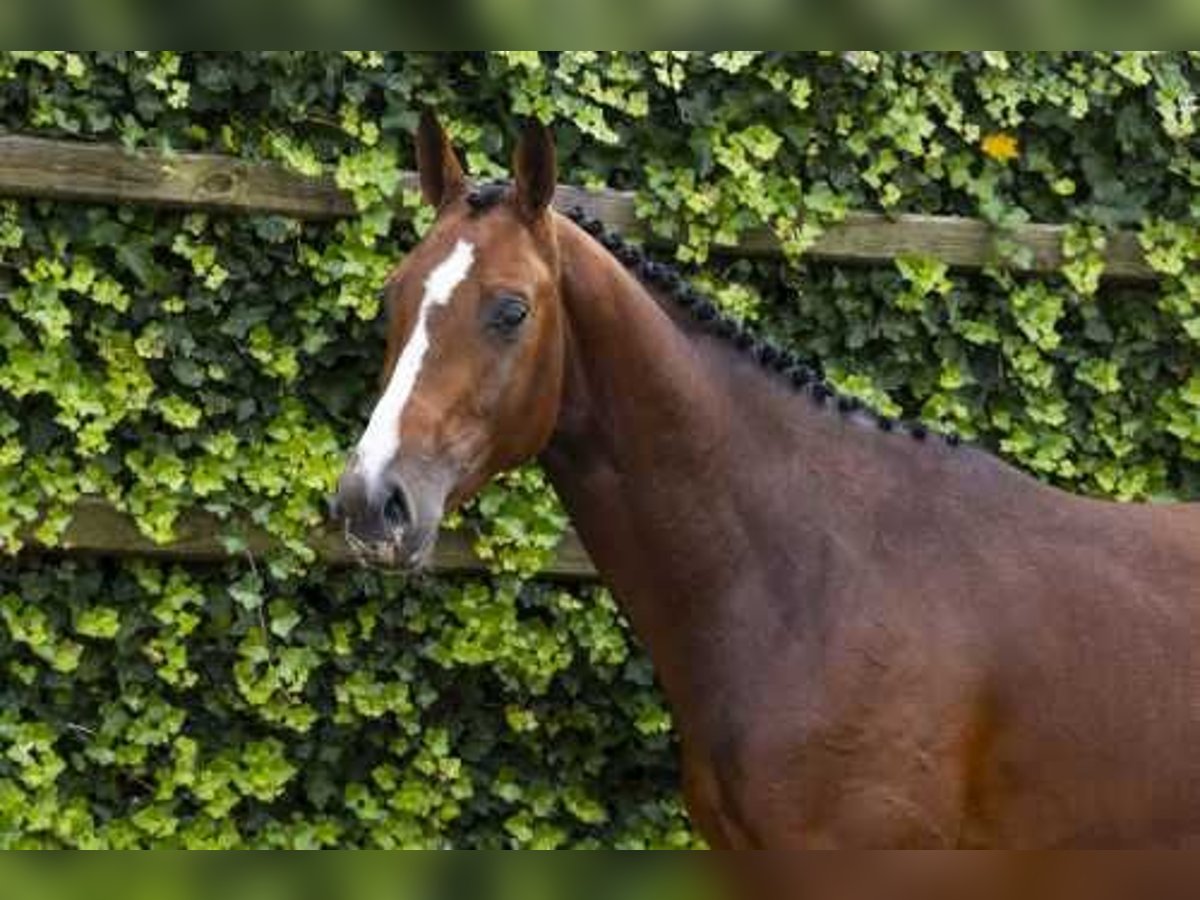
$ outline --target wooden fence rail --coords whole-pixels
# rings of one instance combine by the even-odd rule
[[[97,203],[124,203],[211,211],[279,214],[307,220],[327,220],[356,214],[351,198],[328,177],[304,177],[278,165],[213,154],[132,152],[115,145],[56,140],[9,134],[0,136],[0,197],[25,197]],[[959,217],[912,215],[887,216],[856,211],[825,233],[808,253],[815,258],[865,263],[887,262],[904,253],[922,253],[960,268],[981,268],[994,260],[997,234],[986,222]],[[85,501],[79,505],[61,546],[70,552],[136,556],[195,562],[229,558],[221,537],[228,527],[201,511],[187,514],[179,524],[177,540],[160,546],[141,534],[132,520],[102,501]],[[631,194],[612,191],[591,192],[563,185],[555,198],[560,209],[579,205],[617,231],[632,234],[642,231]],[[1031,271],[1053,271],[1062,264],[1063,226],[1031,223],[1005,233],[1004,238],[1029,250]],[[1136,234],[1123,232],[1109,236],[1105,276],[1133,280],[1152,280],[1158,277],[1146,262]],[[432,568],[441,572],[478,572],[484,568],[463,535],[447,534],[439,541]],[[593,578],[596,572],[576,536],[569,532],[545,574],[565,578]],[[355,556],[335,532],[320,532],[310,543],[321,559],[335,565],[353,565]],[[732,253],[749,256],[779,256],[780,246],[772,234],[762,230],[743,233]],[[251,553],[268,552],[273,541],[265,532],[250,530],[247,547]],[[403,173],[402,188],[415,187],[415,175]]]
[[[76,504],[72,519],[57,545],[45,547],[26,535],[28,551],[116,557],[134,557],[186,563],[216,563],[246,556],[261,557],[278,547],[277,541],[260,528],[224,523],[211,514],[197,510],[186,512],[177,523],[175,540],[160,545],[142,534],[132,518],[101,499],[85,499]],[[487,567],[473,551],[471,537],[461,532],[442,532],[429,567],[431,571],[444,574],[485,572]],[[569,530],[542,575],[565,580],[596,578],[595,569],[574,532]],[[334,566],[354,566],[360,563],[336,529],[326,528],[313,533],[308,543],[322,562]],[[235,533],[244,541],[244,549],[231,553],[221,538]]]
[[[354,215],[352,200],[328,177],[310,178],[269,163],[257,163],[215,154],[130,152],[119,146],[44,139],[17,135],[0,135],[0,196],[30,197],[103,203],[118,202],[219,211],[275,213],[313,221]],[[858,211],[820,237],[808,254],[815,258],[856,262],[885,262],[905,253],[925,253],[958,268],[979,268],[994,261],[996,232],[986,222],[960,217],[913,215],[888,216]],[[580,205],[620,233],[639,233],[632,194],[612,191],[591,192],[564,185],[555,199],[560,208]],[[1028,223],[1005,234],[1008,239],[1030,251],[1032,271],[1053,271],[1062,264],[1063,226]],[[1125,231],[1109,237],[1106,275],[1125,279],[1148,280],[1158,277],[1146,262],[1136,235]],[[742,235],[735,252],[746,256],[772,256],[781,252],[775,237],[758,229]],[[406,172],[401,185],[412,188],[415,176]]]

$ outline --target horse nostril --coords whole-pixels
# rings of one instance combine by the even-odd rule
[[[393,531],[403,531],[411,522],[411,516],[408,503],[403,491],[400,487],[396,487],[392,491],[383,507],[383,518],[389,529]]]

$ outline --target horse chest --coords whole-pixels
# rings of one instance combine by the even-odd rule
[[[866,622],[823,636],[826,640],[781,639],[773,649],[761,647],[751,680],[743,677],[735,689],[726,678],[703,692],[710,702],[700,711],[702,727],[685,731],[685,768],[689,774],[689,803],[700,823],[710,822],[718,844],[726,847],[730,833],[736,843],[767,846],[954,847],[970,794],[972,736],[980,717],[973,671],[950,643],[931,654],[913,654],[914,642],[881,622]],[[747,667],[735,658],[729,664],[743,673]]]

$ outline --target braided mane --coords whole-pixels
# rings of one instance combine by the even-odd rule
[[[814,360],[806,360],[753,334],[741,323],[726,316],[705,296],[686,281],[672,265],[654,260],[640,247],[628,243],[619,235],[607,230],[603,223],[578,206],[567,211],[566,215],[597,240],[642,283],[669,298],[707,332],[731,344],[771,374],[784,380],[818,406],[832,408],[843,414],[860,414],[866,416],[882,431],[903,433],[918,441],[923,441],[931,435],[930,428],[920,423],[898,421],[869,408],[858,398],[839,394],[826,380],[820,363]],[[954,433],[939,434],[948,445],[957,446],[961,440]]]

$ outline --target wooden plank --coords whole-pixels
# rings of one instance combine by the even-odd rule
[[[250,162],[228,156],[205,154],[132,153],[119,146],[5,135],[0,136],[0,193],[12,196],[104,203],[123,202],[194,209],[273,213],[315,219],[353,215],[353,202],[328,178],[306,178],[271,164]]]
[[[203,511],[191,511],[183,515],[176,528],[176,540],[158,545],[139,531],[133,519],[104,501],[90,499],[79,502],[58,546],[44,547],[32,542],[26,548],[31,551],[141,558],[189,563],[220,562],[232,559],[220,536],[236,533],[246,541],[246,551],[257,558],[277,548],[276,540],[259,528],[236,528]],[[489,570],[472,550],[470,537],[462,533],[442,533],[436,546],[430,570],[442,574],[484,574]],[[596,571],[574,532],[568,532],[553,561],[540,576],[567,580],[596,579]],[[324,529],[316,533],[308,543],[321,561],[336,567],[356,566],[360,563],[336,529]]]
[[[889,217],[876,214],[851,212],[845,221],[822,236],[812,255],[847,261],[874,262],[907,254],[922,254],[934,257],[954,267],[977,268],[995,261],[998,232],[985,222],[968,218],[906,214]],[[1031,224],[1018,227],[1004,236],[1032,253],[1031,270],[1041,272],[1057,271],[1064,262],[1062,247],[1065,228],[1057,225]],[[1106,275],[1114,278],[1152,280],[1159,277],[1146,262],[1137,236],[1129,231],[1111,235],[1106,250]]]
[[[0,195],[94,202],[121,202],[206,210],[272,213],[317,220],[354,215],[353,203],[329,177],[309,178],[269,163],[255,163],[214,154],[131,153],[118,146],[54,140],[15,135],[0,135]],[[888,216],[858,211],[822,235],[808,253],[812,258],[861,263],[885,263],[904,253],[920,253],[938,258],[957,268],[979,268],[994,261],[996,232],[986,222],[959,217],[915,215]],[[560,210],[579,205],[620,233],[641,234],[632,194],[613,191],[592,192],[565,185],[555,195]],[[1032,251],[1031,271],[1055,271],[1061,264],[1062,225],[1032,224],[1017,227],[1005,237]],[[1134,280],[1155,280],[1158,276],[1146,262],[1136,235],[1127,231],[1111,237],[1107,251],[1106,276]],[[762,229],[744,233],[732,253],[749,256],[778,256],[781,250],[775,237]],[[415,175],[404,172],[402,185],[414,187]]]

